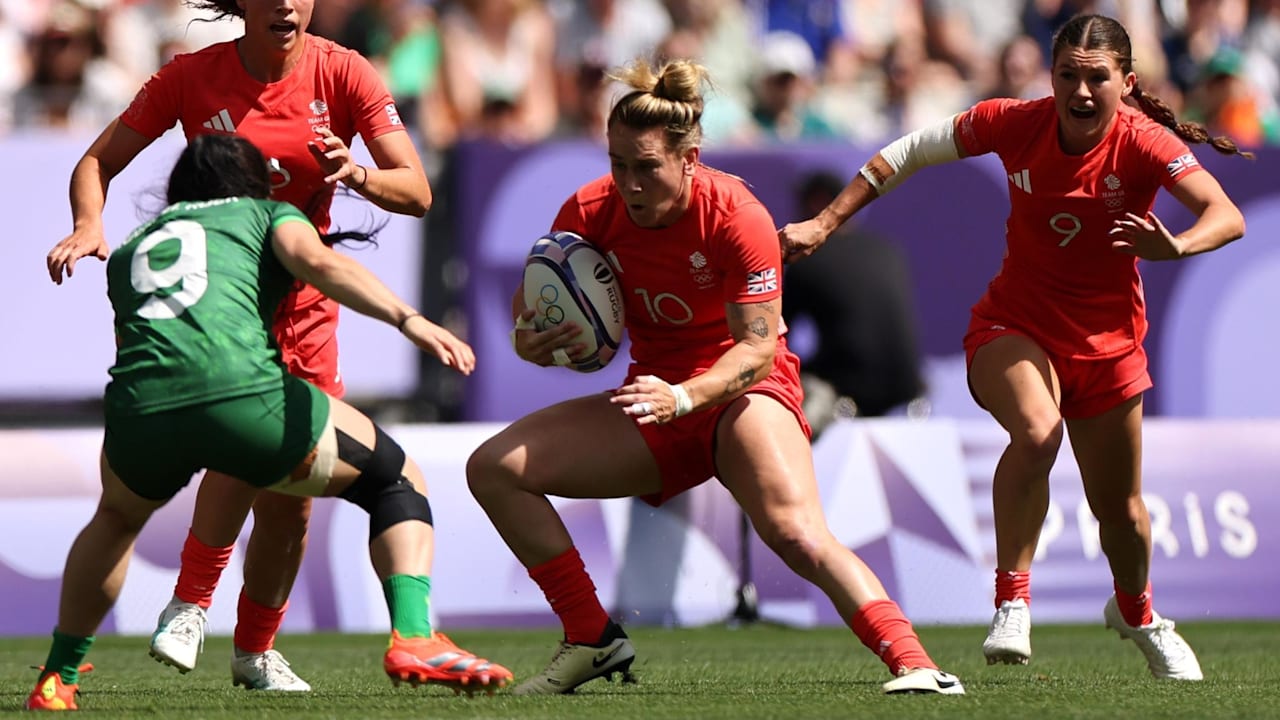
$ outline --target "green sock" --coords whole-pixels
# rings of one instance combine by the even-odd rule
[[[63,684],[77,684],[79,680],[79,669],[94,641],[94,636],[84,637],[73,636],[64,634],[55,629],[52,634],[53,640],[49,654],[44,665],[46,671],[58,671]]]
[[[402,637],[430,637],[432,632],[429,616],[429,600],[432,580],[427,576],[405,575],[401,574],[388,576],[382,584],[390,615],[393,630],[397,631]]]

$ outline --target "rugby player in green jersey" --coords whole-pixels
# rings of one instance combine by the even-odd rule
[[[403,302],[364,267],[326,245],[308,219],[292,205],[268,200],[270,182],[266,160],[250,142],[235,135],[208,135],[195,138],[179,158],[168,183],[168,208],[133,232],[108,260],[108,294],[114,310],[118,349],[105,397],[105,434],[101,465],[103,493],[95,514],[73,543],[64,570],[58,619],[50,652],[26,707],[30,709],[75,709],[79,669],[100,624],[120,593],[135,540],[151,514],[207,467],[261,488],[295,495],[340,497],[365,509],[370,515],[369,555],[387,598],[393,629],[383,668],[393,682],[440,683],[459,689],[492,691],[511,681],[511,671],[458,648],[429,625],[428,608],[433,541],[432,516],[421,471],[399,445],[359,411],[287,372],[270,329],[276,307],[297,277],[352,309],[392,325],[417,346],[466,376],[476,362],[471,347]]]

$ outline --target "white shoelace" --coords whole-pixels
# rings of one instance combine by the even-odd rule
[[[250,664],[256,669],[273,685],[288,685],[296,682],[300,679],[292,671],[288,662],[279,652],[272,649],[257,655],[253,656]]]
[[[992,635],[1007,636],[1014,635],[1019,637],[1026,634],[1025,621],[1029,614],[1024,611],[1020,611],[1012,606],[1002,606],[997,611]]]
[[[205,615],[198,606],[190,606],[182,609],[168,622],[165,632],[178,637],[188,642],[198,641],[202,643],[205,629],[207,625],[207,620]]]
[[[1178,664],[1184,661],[1189,647],[1175,631],[1175,625],[1173,621],[1162,619],[1155,627],[1145,633],[1151,641],[1153,649],[1159,652],[1161,662],[1167,666]]]

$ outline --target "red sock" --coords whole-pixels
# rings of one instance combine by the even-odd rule
[[[1133,595],[1125,592],[1115,583],[1114,587],[1118,608],[1125,622],[1132,627],[1144,626],[1149,624],[1153,621],[1152,604],[1152,588],[1149,580],[1141,594]]]
[[[998,567],[995,571],[995,606],[998,610],[1003,602],[1022,599],[1029,605],[1031,600],[1030,589],[1030,571],[1002,571]]]
[[[270,608],[259,604],[250,599],[242,590],[239,598],[237,623],[234,632],[234,644],[237,649],[247,652],[256,653],[264,652],[272,648],[275,637],[279,629],[288,606],[287,602],[279,608]]]
[[[938,669],[936,665],[927,654],[908,620],[894,601],[886,599],[872,601],[862,606],[850,620],[849,625],[861,642],[880,658],[895,676],[905,669],[927,668]]]
[[[530,578],[540,587],[555,613],[562,621],[566,642],[573,644],[593,644],[599,641],[610,618],[595,593],[595,587],[576,548],[572,547],[553,559],[528,570]]]
[[[214,547],[204,544],[189,530],[181,555],[181,565],[174,593],[177,598],[184,602],[196,604],[203,608],[208,609],[221,574],[228,563],[235,544],[224,547]]]

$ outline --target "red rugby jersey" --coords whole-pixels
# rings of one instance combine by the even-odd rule
[[[322,233],[328,231],[335,185],[325,185],[323,173],[307,147],[317,136],[316,127],[326,126],[349,146],[357,133],[367,141],[391,131],[405,131],[397,109],[377,71],[362,55],[323,38],[306,34],[303,54],[296,67],[280,80],[265,84],[250,76],[240,60],[235,41],[214,44],[197,52],[177,55],[146,82],[121,117],[121,122],[146,137],[157,138],[179,122],[188,140],[203,133],[234,133],[254,142],[272,166],[273,199],[290,203],[301,209]],[[330,393],[341,396],[343,390],[336,366],[336,349],[322,350],[335,342],[339,306],[308,285],[301,284],[284,300],[276,318],[275,332],[293,372],[312,381]]]
[[[660,228],[640,228],[631,219],[610,175],[585,184],[562,206],[553,229],[578,233],[598,248],[613,263],[625,297],[625,314],[633,360],[645,369],[679,382],[710,367],[734,342],[727,325],[725,304],[777,301],[781,298],[782,262],[776,227],[767,210],[738,178],[702,165],[694,173],[689,207],[672,226]]]
[[[1123,354],[1142,342],[1147,330],[1143,292],[1136,258],[1113,250],[1108,232],[1126,211],[1142,217],[1152,209],[1158,188],[1167,188],[1203,168],[1182,140],[1138,110],[1122,103],[1113,127],[1098,145],[1083,155],[1067,155],[1058,144],[1058,118],[1052,97],[1028,101],[1001,99],[982,101],[960,116],[958,138],[969,155],[997,153],[1007,173],[1011,208],[1006,224],[1007,249],[1002,267],[974,308],[974,313],[1031,332],[1051,353],[1071,357],[1103,357]]]

